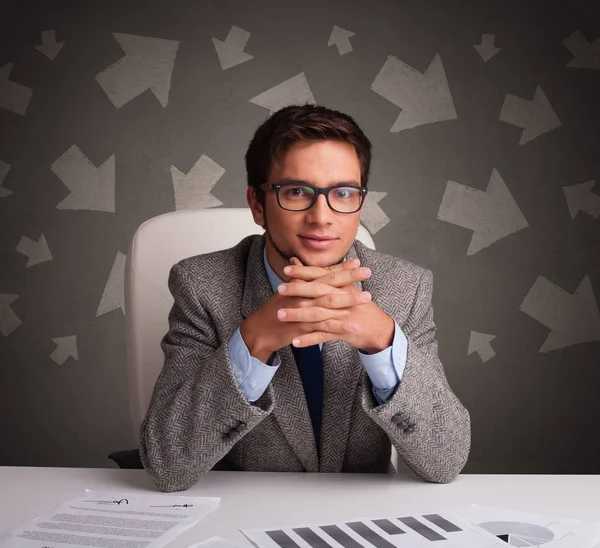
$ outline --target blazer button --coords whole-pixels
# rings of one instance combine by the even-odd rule
[[[395,415],[391,417],[391,419],[394,424],[400,424],[404,420],[401,414],[399,413]]]
[[[404,429],[404,433],[409,434],[413,433],[416,430],[415,425],[409,425]]]
[[[240,433],[246,430],[247,428],[247,427],[246,423],[242,422],[234,429],[239,433]]]

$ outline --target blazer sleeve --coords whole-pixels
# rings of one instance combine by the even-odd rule
[[[369,387],[364,383],[362,395],[363,409],[388,435],[399,455],[410,469],[426,481],[444,483],[452,481],[459,473],[466,463],[470,449],[471,436],[470,415],[450,388],[438,355],[438,344],[435,338],[436,329],[432,304],[433,274],[431,270],[424,269],[420,279],[411,311],[403,328],[408,340],[407,359],[403,376],[398,389],[386,403],[378,406]]]
[[[228,349],[228,337],[219,340],[210,313],[196,296],[193,283],[183,265],[177,263],[170,269],[168,286],[175,300],[169,314],[169,329],[160,344],[164,353],[164,365],[157,379],[148,409],[141,426],[140,437],[140,458],[144,467],[160,490],[170,492],[187,489],[229,452],[232,446],[273,411],[273,396],[271,386],[254,404],[248,401],[238,387],[233,371]]]

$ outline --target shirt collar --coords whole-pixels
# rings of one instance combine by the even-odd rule
[[[264,264],[270,284],[274,293],[278,287],[283,281],[275,272],[271,266],[267,258],[266,245],[263,252],[263,258]]]

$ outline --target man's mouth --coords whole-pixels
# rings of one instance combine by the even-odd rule
[[[313,249],[325,249],[329,247],[335,243],[338,239],[331,236],[311,234],[305,235],[299,235],[301,242],[307,247]]]

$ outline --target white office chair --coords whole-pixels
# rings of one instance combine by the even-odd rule
[[[197,210],[184,210],[162,214],[143,223],[134,234],[127,256],[125,272],[125,297],[127,364],[131,421],[136,447],[139,446],[139,429],[149,404],[155,382],[163,366],[164,356],[160,343],[168,328],[168,315],[173,303],[173,298],[168,288],[168,276],[172,265],[187,257],[232,247],[245,237],[252,234],[262,234],[263,229],[255,223],[249,208],[216,208]],[[367,230],[361,224],[356,238],[370,248],[375,249],[373,240]]]

